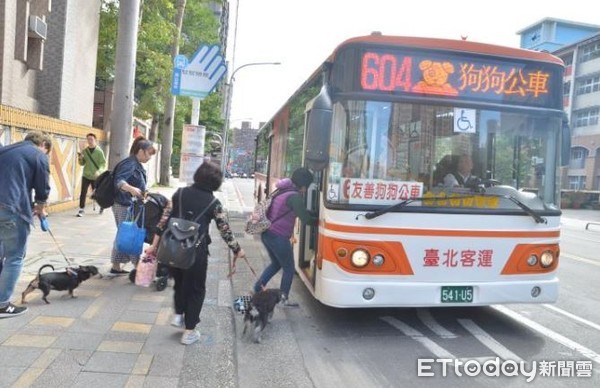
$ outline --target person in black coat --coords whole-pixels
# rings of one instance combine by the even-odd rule
[[[172,196],[172,205],[166,207],[158,226],[159,234],[165,229],[171,216],[193,220],[209,205],[211,206],[198,221],[205,229],[198,232],[201,234],[208,231],[210,221],[214,220],[223,239],[234,254],[234,262],[239,258],[245,257],[245,253],[235,238],[227,221],[226,215],[222,205],[218,199],[211,204],[214,198],[213,192],[221,186],[223,180],[223,176],[219,166],[211,162],[205,161],[196,171],[194,175],[194,183],[190,186],[178,189]],[[170,324],[177,327],[186,327],[181,339],[181,343],[187,345],[196,342],[200,339],[200,332],[195,328],[200,321],[200,315],[206,292],[206,281],[210,238],[207,232],[206,237],[196,250],[196,258],[192,267],[186,270],[174,268],[170,268],[170,272],[175,281],[174,288],[174,300],[175,314]],[[146,254],[155,254],[161,237],[157,234],[154,239],[151,247],[146,250]],[[179,201],[181,193],[181,210],[182,214],[178,214],[180,206]]]

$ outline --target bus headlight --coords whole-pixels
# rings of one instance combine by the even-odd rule
[[[368,252],[365,250],[361,249],[357,249],[352,253],[351,257],[351,261],[353,265],[359,268],[365,267],[368,263],[370,258]]]
[[[541,254],[540,261],[541,266],[545,268],[549,267],[553,264],[554,260],[554,256],[552,252],[550,251],[546,251]]]
[[[538,260],[536,255],[532,254],[527,260],[527,264],[530,266],[533,266],[537,264]]]
[[[378,254],[373,257],[372,261],[375,266],[381,266],[383,265],[385,260],[384,259],[383,255],[379,254]]]

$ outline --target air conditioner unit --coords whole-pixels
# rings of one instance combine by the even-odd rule
[[[32,38],[43,39],[45,40],[47,36],[47,26],[46,22],[37,16],[31,15],[29,18],[29,31],[28,36]]]

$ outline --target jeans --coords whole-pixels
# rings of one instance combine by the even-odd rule
[[[5,307],[9,303],[22,270],[24,255],[25,257],[27,239],[30,231],[30,225],[18,215],[4,208],[0,208],[0,245],[2,245],[4,252],[4,260],[0,276],[0,308]]]
[[[261,239],[268,252],[271,262],[265,269],[257,281],[254,286],[254,292],[259,292],[262,288],[262,286],[266,286],[270,279],[281,269],[283,270],[280,287],[284,295],[287,297],[290,291],[294,274],[294,266],[292,245],[289,238],[277,235],[267,230],[261,234]]]

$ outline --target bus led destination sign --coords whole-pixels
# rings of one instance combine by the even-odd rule
[[[542,107],[560,107],[560,94],[548,88],[554,77],[560,77],[560,66],[536,62],[534,63],[500,60],[487,60],[483,57],[463,56],[453,54],[445,55],[436,53],[406,52],[395,51],[391,52],[366,51],[362,55],[360,73],[360,89],[367,91],[465,98],[490,102],[511,102]]]

